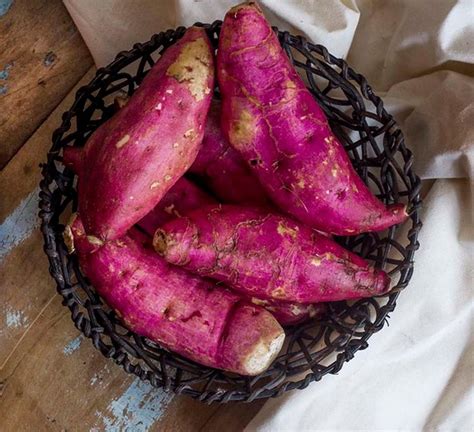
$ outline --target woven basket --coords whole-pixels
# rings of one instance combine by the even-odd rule
[[[62,165],[62,149],[66,146],[83,146],[92,132],[114,113],[112,98],[121,93],[132,94],[161,53],[184,34],[186,28],[180,27],[153,36],[148,43],[134,45],[132,50],[119,53],[111,64],[98,70],[92,82],[78,90],[72,107],[63,114],[61,126],[52,134],[53,145],[42,168],[40,207],[41,228],[45,242],[44,249],[49,259],[51,274],[76,326],[104,356],[111,358],[127,372],[160,387],[207,402],[249,401],[278,396],[291,389],[302,389],[327,374],[335,374],[359,350],[367,348],[370,336],[382,329],[390,312],[394,310],[398,295],[407,285],[412,275],[414,253],[418,247],[417,236],[422,224],[419,219],[420,197],[420,181],[412,169],[413,157],[391,115],[386,112],[380,99],[375,95],[363,76],[355,72],[343,60],[333,57],[324,47],[275,29],[282,45],[330,120],[331,127],[345,146],[358,173],[384,203],[406,202],[411,218],[401,227],[393,227],[381,233],[371,233],[337,240],[343,245],[389,273],[394,286],[389,294],[376,298],[331,303],[327,315],[322,319],[286,329],[287,343],[279,356],[267,371],[256,377],[245,377],[202,366],[164,349],[157,344],[128,330],[109,307],[101,299],[81,272],[75,255],[68,255],[61,235],[69,214],[77,208],[76,176]],[[205,28],[213,44],[217,47],[221,23],[217,21],[212,24],[195,24]]]

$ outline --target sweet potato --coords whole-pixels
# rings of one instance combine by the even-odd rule
[[[387,292],[390,280],[385,272],[373,269],[364,259],[346,250],[332,240],[289,218],[263,210],[229,205],[211,205],[191,212],[185,217],[168,222],[156,231],[153,244],[157,252],[169,262],[197,274],[224,282],[238,291],[263,299],[273,299],[303,303],[314,303],[374,296]]]
[[[345,150],[329,127],[326,116],[292,65],[282,49],[276,36],[257,5],[250,3],[234,7],[226,15],[220,34],[217,62],[217,73],[222,99],[222,128],[232,146],[238,150],[253,170],[272,200],[283,210],[306,224],[319,230],[339,235],[354,235],[362,232],[382,230],[405,220],[407,216],[404,204],[392,204],[387,207],[374,196],[355,171]]]
[[[83,156],[83,163],[87,168],[79,179],[79,207],[86,232],[102,241],[121,237],[129,228],[148,213],[192,164],[200,148],[204,131],[204,126],[214,86],[214,70],[211,45],[203,29],[192,26],[179,41],[167,49],[159,60],[148,73],[139,87],[124,107],[95,131],[86,143]]]
[[[138,222],[138,226],[145,231],[148,235],[152,237],[157,228],[166,222],[176,217],[182,216],[186,214],[190,211],[198,208],[207,204],[215,203],[214,199],[200,188],[182,176],[173,186],[151,212],[150,212]]]
[[[138,239],[127,236],[100,244],[86,235],[80,219],[76,218],[67,228],[65,236],[69,244],[77,250],[81,266],[98,292],[111,307],[116,310],[127,327],[177,353],[205,365],[247,375],[257,375],[268,367],[280,350],[284,340],[284,332],[273,316],[262,308],[242,301],[240,297],[221,287],[217,289],[209,282],[188,274],[179,268],[171,268],[152,250],[143,247]]]
[[[263,205],[268,203],[268,199],[264,190],[245,162],[237,151],[231,147],[221,131],[220,122],[220,102],[213,100],[206,123],[202,147],[189,171],[199,177],[216,197],[224,203],[230,203],[241,204],[245,203]]]

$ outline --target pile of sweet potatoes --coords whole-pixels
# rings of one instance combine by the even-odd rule
[[[217,60],[204,29],[192,26],[179,41],[166,50],[128,101],[116,103],[117,113],[93,133],[83,148],[66,147],[63,154],[64,164],[78,175],[78,211],[64,232],[70,252],[78,255],[81,268],[106,302],[115,310],[127,327],[168,349],[204,365],[246,375],[256,375],[267,369],[281,350],[285,337],[284,327],[324,316],[327,302],[381,295],[390,290],[390,277],[336,243],[330,235],[348,235],[381,230],[404,221],[407,215],[403,204],[383,205],[356,174],[342,145],[331,130],[323,112],[291,64],[258,6],[251,2],[234,7],[227,13],[221,30]],[[212,101],[215,69],[222,101]]]

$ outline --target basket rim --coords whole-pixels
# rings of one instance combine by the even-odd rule
[[[396,301],[402,289],[389,293],[385,310],[357,342],[346,346],[337,356],[336,360],[324,372],[311,368],[307,368],[304,377],[295,381],[284,381],[287,375],[283,375],[280,385],[269,388],[256,389],[247,394],[230,390],[208,390],[200,391],[188,385],[173,387],[171,381],[157,386],[141,368],[133,368],[130,362],[124,360],[125,353],[117,353],[105,348],[100,339],[100,334],[97,330],[97,323],[93,323],[79,311],[80,305],[71,294],[70,282],[64,276],[69,271],[61,261],[61,226],[52,224],[52,217],[56,204],[52,198],[52,193],[50,189],[53,179],[48,171],[52,166],[60,150],[55,150],[64,134],[71,128],[71,121],[78,104],[87,89],[104,78],[110,68],[124,67],[129,61],[131,53],[148,51],[153,52],[161,38],[180,38],[187,28],[181,26],[153,35],[147,43],[137,43],[129,50],[119,52],[109,65],[99,68],[90,82],[76,91],[75,100],[70,109],[63,114],[61,124],[52,134],[53,147],[48,151],[47,163],[42,164],[42,178],[40,182],[40,191],[39,214],[44,242],[44,249],[50,264],[49,270],[57,285],[57,291],[63,298],[63,304],[70,309],[72,319],[77,327],[85,337],[92,339],[94,345],[105,357],[112,357],[117,364],[122,366],[126,372],[134,374],[143,380],[150,381],[153,386],[171,390],[179,394],[185,394],[207,403],[216,402],[247,401],[279,396],[289,390],[306,388],[312,381],[318,381],[328,373],[335,374],[341,369],[344,363],[352,359],[357,351],[367,348],[369,338],[375,333],[381,330],[387,321],[388,314],[395,309]],[[392,127],[397,127],[395,120],[385,109],[382,101],[372,90],[365,77],[355,71],[343,60],[334,56],[323,46],[309,42],[303,36],[295,36],[286,31],[279,31],[277,27],[273,27],[281,42],[299,43],[320,54],[328,65],[334,65],[340,68],[342,77],[356,81],[359,86],[362,95],[373,103],[377,112]],[[405,147],[404,159],[408,168],[404,173],[414,185],[410,201],[412,205],[409,212],[412,226],[407,235],[409,243],[405,248],[407,252],[406,260],[410,264],[405,268],[399,283],[404,289],[412,277],[414,255],[419,246],[417,238],[421,225],[420,213],[421,201],[420,190],[421,186],[419,177],[412,171],[413,156],[410,150]],[[211,31],[220,28],[222,21],[218,20],[210,24],[194,23],[199,26]]]

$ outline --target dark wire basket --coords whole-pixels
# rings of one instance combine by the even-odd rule
[[[412,170],[413,154],[405,145],[403,135],[391,115],[386,112],[380,98],[375,95],[364,77],[353,70],[343,60],[333,57],[324,46],[311,44],[302,37],[275,30],[283,47],[328,117],[333,130],[345,146],[358,173],[384,203],[407,202],[410,217],[403,227],[393,227],[383,232],[336,239],[343,245],[389,273],[394,287],[388,295],[355,301],[330,303],[326,317],[286,328],[287,342],[281,353],[268,370],[255,377],[246,377],[203,366],[165,349],[155,343],[128,330],[113,311],[101,299],[81,271],[75,254],[69,256],[62,235],[67,218],[77,207],[77,177],[62,164],[62,149],[67,146],[83,146],[90,134],[114,113],[113,97],[122,94],[131,95],[160,55],[183,35],[186,29],[179,27],[153,36],[149,42],[135,44],[131,50],[119,53],[114,61],[105,68],[100,68],[91,82],[77,91],[74,103],[62,117],[62,124],[52,135],[53,144],[42,167],[40,202],[41,228],[45,243],[44,248],[49,260],[51,274],[76,326],[104,356],[111,358],[126,371],[154,385],[207,402],[249,401],[279,396],[289,390],[306,388],[312,381],[319,381],[325,374],[336,374],[346,362],[352,359],[357,351],[367,348],[370,336],[381,330],[395,306],[398,295],[407,285],[412,275],[414,254],[418,247],[417,237],[420,229],[420,180]],[[213,44],[217,48],[221,22],[217,21],[212,24],[195,24],[205,28]]]

